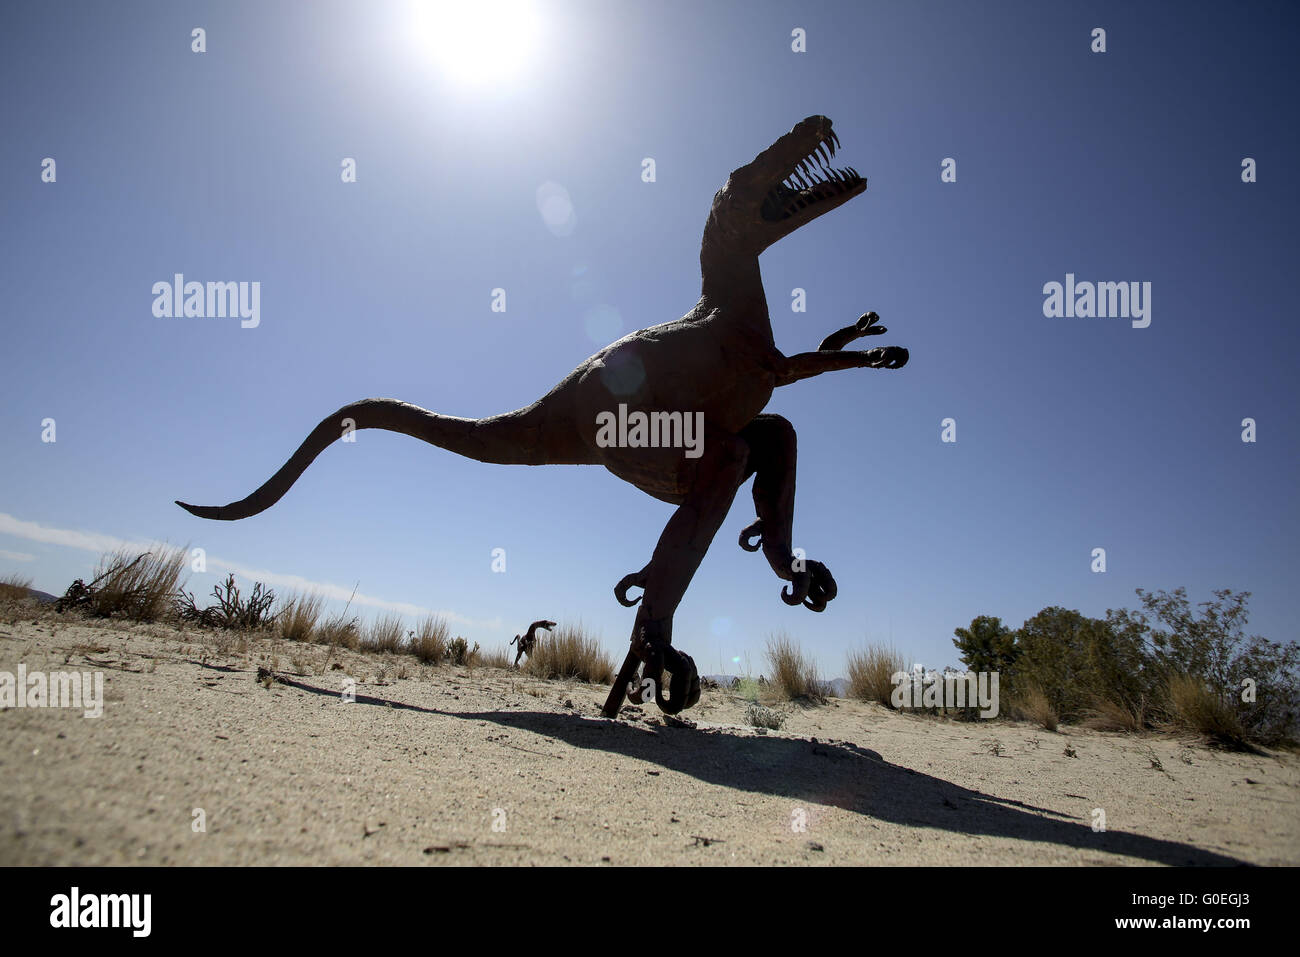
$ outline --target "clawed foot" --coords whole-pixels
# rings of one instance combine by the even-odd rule
[[[782,598],[789,605],[803,604],[814,611],[823,611],[828,603],[837,596],[837,587],[832,575],[825,565],[817,561],[796,559],[791,555],[790,560],[791,568],[800,568],[793,573],[790,589],[782,588]],[[762,547],[763,522],[760,518],[740,532],[739,544],[742,549],[753,552]]]
[[[666,643],[642,636],[641,640],[634,645],[633,650],[644,663],[641,675],[633,680],[627,691],[629,700],[639,705],[653,700],[664,714],[675,715],[697,703],[701,694],[701,684],[696,665],[690,656]],[[667,697],[663,693],[665,671],[670,677]]]
[[[641,601],[642,595],[634,599],[629,598],[627,593],[630,588],[645,588],[648,571],[648,567],[637,572],[628,574],[617,583],[614,590],[616,598],[623,607],[633,607]]]
[[[789,605],[803,604],[811,610],[818,612],[824,611],[828,603],[837,596],[837,587],[832,575],[824,564],[811,560],[802,560],[803,570],[795,572],[789,589],[783,588],[781,594],[782,600]]]

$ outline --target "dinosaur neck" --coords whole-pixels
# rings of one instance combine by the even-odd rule
[[[772,337],[766,300],[757,255],[724,255],[711,252],[706,243],[701,252],[702,287],[699,307],[705,314],[720,309],[727,321],[744,327],[752,334],[761,335],[769,341]]]

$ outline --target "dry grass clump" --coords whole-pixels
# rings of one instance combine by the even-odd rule
[[[401,616],[394,613],[386,613],[376,618],[360,637],[360,649],[365,651],[394,654],[398,653],[401,649],[405,632],[405,627]]]
[[[1022,719],[1037,723],[1046,730],[1055,732],[1059,724],[1059,716],[1045,692],[1038,685],[1030,684],[1015,699],[1012,706],[1012,712]]]
[[[781,697],[789,700],[824,701],[822,685],[812,659],[806,656],[794,640],[783,633],[769,637],[766,647],[766,655],[772,671],[771,682],[774,689]]]
[[[422,620],[410,638],[408,651],[413,654],[422,662],[429,664],[440,664],[447,657],[449,626],[445,618],[431,614]]]
[[[850,650],[847,663],[849,696],[866,701],[874,701],[892,709],[892,695],[895,687],[893,677],[897,673],[906,671],[902,654],[892,647],[872,644],[861,650]]]
[[[313,593],[304,594],[295,593],[279,602],[279,608],[276,612],[276,626],[279,636],[288,641],[299,641],[306,642],[315,640],[317,623],[325,606],[325,595]]]
[[[32,585],[32,579],[24,577],[16,573],[11,573],[0,579],[0,600],[18,600],[26,597]]]
[[[313,641],[324,603],[324,596],[316,593],[302,594],[294,593],[282,601],[276,615],[276,623],[280,637],[289,640],[307,643]]]
[[[154,621],[169,612],[180,589],[187,562],[186,550],[167,546],[159,546],[149,551],[138,554],[124,548],[102,556],[95,569],[95,577],[89,585],[77,578],[56,605],[57,610],[78,609],[97,617],[121,617],[139,621]]]
[[[489,667],[505,669],[509,669],[512,665],[513,659],[508,649],[504,648],[500,648],[489,651],[481,652],[478,660],[478,664],[485,667]]]
[[[1144,730],[1147,724],[1145,707],[1140,703],[1132,705],[1108,698],[1099,697],[1095,701],[1093,707],[1085,713],[1082,725],[1093,730],[1108,731],[1136,732]]]
[[[317,643],[345,648],[353,651],[360,649],[362,638],[362,630],[356,617],[348,619],[345,612],[326,621],[315,629],[314,636]]]
[[[601,646],[597,638],[580,624],[576,626],[563,626],[548,635],[540,635],[522,670],[539,678],[575,678],[585,682],[601,684],[613,682],[615,672],[613,659]]]
[[[1166,681],[1167,711],[1171,728],[1201,735],[1211,742],[1232,749],[1246,748],[1246,733],[1237,715],[1229,703],[1210,689],[1203,680],[1189,674],[1174,674]]]

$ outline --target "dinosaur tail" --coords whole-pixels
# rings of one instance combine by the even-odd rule
[[[352,429],[378,429],[405,434],[464,456],[494,464],[543,464],[548,461],[540,447],[540,428],[543,417],[537,404],[512,413],[480,419],[468,419],[441,415],[398,400],[371,398],[349,404],[321,421],[289,459],[268,481],[244,499],[222,506],[197,506],[177,501],[180,506],[198,517],[217,520],[238,520],[258,514],[278,502],[322,451]]]

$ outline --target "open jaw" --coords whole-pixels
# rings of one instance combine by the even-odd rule
[[[771,222],[781,222],[803,212],[809,212],[814,216],[826,211],[865,190],[866,180],[852,167],[836,168],[829,165],[839,145],[839,139],[833,131],[828,131],[827,135],[808,155],[794,163],[767,193],[761,208],[762,219]]]

